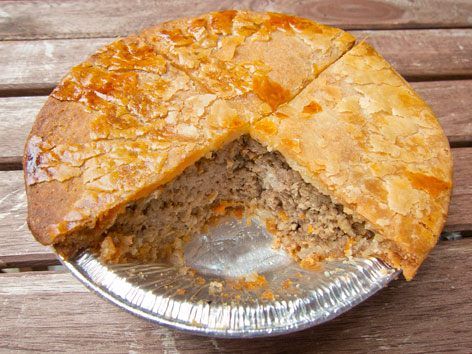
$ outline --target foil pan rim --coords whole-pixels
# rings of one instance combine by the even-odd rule
[[[132,285],[125,297],[112,289],[113,280],[110,284],[110,278],[122,279],[118,276],[110,274],[114,273],[91,254],[86,252],[71,260],[66,260],[59,256],[60,260],[65,267],[89,289],[119,307],[137,316],[158,324],[168,326],[192,334],[212,337],[227,338],[250,338],[276,336],[291,333],[319,325],[337,317],[361,303],[383,288],[400,274],[400,271],[391,268],[376,258],[359,259],[354,268],[358,270],[354,273],[348,273],[335,279],[331,282],[323,285],[325,289],[320,291],[318,284],[312,296],[300,299],[301,303],[295,304],[297,309],[292,314],[297,315],[295,321],[285,317],[279,324],[268,324],[254,328],[222,328],[214,325],[215,320],[208,316],[207,323],[194,323],[180,320],[175,316],[164,316],[143,307],[136,299],[141,290],[141,299],[143,296],[141,287]],[[262,311],[262,315],[267,315],[267,311],[275,311],[277,306],[289,306],[273,300],[270,306],[266,304],[256,311]],[[170,296],[155,295],[165,301],[172,300]],[[317,311],[306,312],[307,308],[316,304]],[[201,303],[193,303],[195,307],[202,307]],[[130,299],[129,292],[136,295]]]

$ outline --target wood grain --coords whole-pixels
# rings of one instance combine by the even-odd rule
[[[421,82],[412,82],[411,85],[432,109],[437,117],[451,144],[459,144],[463,143],[471,145],[472,141],[472,111],[470,108],[472,100],[472,80],[462,80],[458,81],[443,81]]]
[[[449,231],[472,230],[472,226],[469,221],[465,221],[468,217],[464,218],[459,215],[472,215],[470,211],[472,204],[472,160],[470,154],[471,148],[462,148],[460,149],[453,149],[454,157],[454,173],[453,186],[452,201],[450,205],[449,214],[445,230]]]
[[[2,74],[0,74],[0,92],[6,92],[6,94],[16,91],[24,91],[23,95],[33,91],[48,93],[54,88],[62,77],[68,72],[71,67],[80,63],[102,46],[114,40],[114,38],[96,38],[92,39],[57,40],[21,41],[10,41],[0,42],[0,52],[9,53],[8,56],[0,56],[0,66],[7,68],[16,68],[13,70],[2,70]]]
[[[0,98],[0,142],[0,158],[14,156],[22,156],[25,143],[35,118],[46,100],[47,96],[30,97],[26,96],[24,97],[14,97]]]
[[[465,29],[461,30],[432,30],[394,31],[352,31],[351,33],[360,40],[364,38],[403,76],[410,80],[416,81],[443,78],[449,78],[472,75],[472,29]]]
[[[0,268],[13,267],[17,267],[22,266],[31,262],[40,265],[58,263],[51,249],[41,245],[34,240],[26,224],[27,204],[22,173],[21,171],[2,171],[0,174]]]
[[[408,79],[417,80],[440,78],[463,78],[472,77],[472,29],[456,29],[454,30],[362,31],[352,32],[360,39],[365,38],[391,63],[393,67]],[[6,68],[15,68],[15,70],[0,70],[0,96],[34,93],[49,93],[72,66],[77,65],[106,43],[112,42],[115,38],[94,38],[92,39],[52,40],[24,41],[8,41],[0,42],[0,52],[9,53],[9,56],[0,56],[0,66]]]
[[[301,332],[270,338],[234,340],[199,337],[154,324],[131,315],[91,293],[68,273],[58,272],[38,272],[0,275],[0,313],[3,323],[8,323],[0,337],[0,351],[31,350],[45,352],[101,352],[126,353],[130,352],[207,353],[364,353],[469,353],[472,346],[472,302],[469,301],[472,272],[463,271],[472,256],[472,238],[455,241],[444,241],[439,244],[422,266],[416,278],[412,281],[397,280],[365,302],[330,322]]]
[[[108,2],[96,0],[92,1],[4,1],[0,2],[0,39],[19,39],[74,38],[107,37],[122,36],[137,32],[141,29],[165,21],[215,11],[235,8],[252,10],[281,12],[300,16],[324,23],[347,29],[412,28],[422,28],[471,27],[472,4],[467,0],[419,0],[415,1],[401,0],[321,0],[315,1],[279,0],[254,1],[250,0],[209,0],[205,1],[189,0],[158,1],[118,0]]]
[[[55,259],[50,248],[42,246],[34,240],[26,224],[27,206],[22,171],[2,171],[0,175],[0,268],[19,266],[34,260],[37,265],[55,263]],[[464,211],[469,210],[472,203],[472,181],[470,177],[472,173],[472,148],[453,149],[454,164],[454,186],[448,219],[444,231],[472,231],[472,214]],[[50,255],[43,259],[41,255]]]

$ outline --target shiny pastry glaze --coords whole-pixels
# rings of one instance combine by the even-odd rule
[[[177,72],[181,85],[175,85],[175,77],[165,78],[171,63],[141,37],[136,36],[118,40],[104,47],[85,62],[73,68],[52,93],[52,97],[62,101],[73,101],[83,104],[84,108],[98,113],[91,126],[91,140],[120,139],[167,140],[176,133],[171,129],[176,126],[166,118],[170,109],[177,108],[172,96],[179,90],[185,90],[190,78],[182,71]],[[182,53],[185,46],[190,56],[197,55],[204,49],[214,50],[231,41],[239,46],[249,36],[254,36],[253,40],[269,40],[271,32],[282,31],[293,35],[297,32],[323,33],[321,25],[293,16],[271,14],[249,15],[235,11],[226,11],[189,21],[182,26],[170,30],[163,28],[154,32],[153,39],[166,43],[170,54]],[[219,84],[210,87],[213,94],[227,98],[227,93],[242,95],[253,92],[274,110],[292,97],[292,93],[276,82],[271,81],[267,75],[268,70],[262,62],[243,63],[237,64],[229,60],[218,60],[217,51],[198,58],[198,66],[203,67],[209,62],[211,67],[200,70],[205,75]],[[77,176],[77,168],[59,172],[52,167],[62,162],[79,168],[91,156],[103,155],[107,149],[96,147],[110,145],[105,142],[85,144],[80,146],[65,145],[53,148],[51,155],[47,153],[51,148],[45,140],[42,144],[32,143],[29,153],[36,164],[29,164],[29,184],[56,179],[61,181]],[[74,150],[74,162],[56,150],[67,151]],[[126,148],[130,144],[124,141],[121,147],[130,151],[136,147]],[[115,141],[112,146],[119,146],[121,142]],[[235,127],[230,121],[228,128]]]

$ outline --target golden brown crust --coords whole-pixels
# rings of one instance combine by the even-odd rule
[[[58,175],[62,174],[73,174],[73,170],[66,172],[64,167],[56,173],[57,179],[48,183],[33,183],[36,181],[49,180],[49,174],[54,173],[52,165],[49,170],[39,170],[38,166],[48,163],[47,158],[37,147],[43,145],[43,141],[40,136],[45,140],[49,140],[51,145],[71,144],[78,145],[90,143],[88,123],[92,122],[95,115],[91,113],[86,115],[83,112],[83,107],[79,104],[72,102],[61,102],[50,97],[40,112],[33,126],[32,131],[26,147],[23,162],[28,202],[28,225],[33,234],[42,244],[50,244],[50,237],[47,231],[48,226],[54,224],[59,220],[63,220],[67,213],[66,205],[70,205],[81,195],[81,182],[79,178],[64,180]]]
[[[339,57],[353,45],[355,39],[350,35],[337,29],[293,16],[272,13],[229,10],[191,18],[168,22],[143,31],[142,33],[147,42],[175,64],[201,83],[208,90],[224,98],[231,98],[254,91],[262,101],[271,105],[284,102],[297,92],[327,66]],[[274,102],[262,99],[252,81],[263,78],[275,84],[274,90],[282,88],[291,93],[284,100]]]
[[[378,256],[402,270],[409,280],[434,245],[446,219],[452,180],[452,160],[447,140],[432,112],[412,89],[371,47],[363,43],[350,50],[355,39],[346,32],[292,16],[244,11],[226,11],[166,23],[143,31],[141,35],[120,39],[106,46],[69,72],[54,91],[39,114],[25,148],[24,165],[28,202],[28,223],[35,237],[43,244],[59,243],[76,230],[90,230],[90,236],[107,227],[127,203],[148,194],[181,173],[185,168],[221,145],[247,132],[271,149],[279,150],[291,165],[315,186],[367,222],[385,246]]]
[[[271,148],[279,150],[305,178],[365,220],[378,232],[380,241],[388,242],[390,253],[378,255],[395,267],[403,269],[406,278],[411,279],[424,259],[434,246],[446,219],[452,184],[452,159],[447,139],[430,109],[404,80],[367,44],[362,42],[327,69],[295,98],[272,115],[256,123],[251,129],[251,135]]]
[[[77,229],[104,227],[127,202],[143,196],[170,180],[209,151],[217,149],[224,143],[247,132],[249,125],[265,116],[290,99],[315,77],[319,70],[337,59],[353,45],[354,38],[342,31],[291,16],[243,11],[212,14],[170,22],[144,31],[142,35],[120,39],[104,47],[83,63],[73,68],[59,84],[39,114],[25,148],[24,166],[29,206],[28,223],[36,238],[44,244],[58,243]],[[294,63],[298,66],[283,73],[279,72]]]

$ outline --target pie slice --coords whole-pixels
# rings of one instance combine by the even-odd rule
[[[360,43],[322,73],[288,104],[281,107],[272,115],[254,124],[251,128],[251,136],[272,150],[277,150],[284,156],[291,167],[299,172],[306,181],[331,198],[336,204],[341,205],[344,212],[372,233],[368,238],[356,235],[349,242],[349,254],[361,256],[375,255],[395,267],[403,269],[405,277],[409,279],[413,277],[417,269],[434,246],[446,220],[452,183],[452,159],[448,142],[432,111],[405,81],[372,47],[365,43]],[[300,247],[300,242],[291,241],[289,248]]]
[[[410,279],[434,245],[446,218],[451,188],[452,160],[447,141],[432,112],[400,76],[364,42],[351,49],[356,39],[343,31],[292,16],[244,11],[228,11],[165,23],[107,45],[68,73],[53,92],[39,114],[26,144],[24,166],[28,205],[28,225],[39,242],[53,245],[60,254],[70,258],[86,247],[108,262],[149,262],[163,259],[183,263],[182,245],[191,237],[228,214],[248,217],[257,215],[274,235],[274,246],[283,248],[303,264],[312,264],[329,257],[376,256],[399,269]]]

